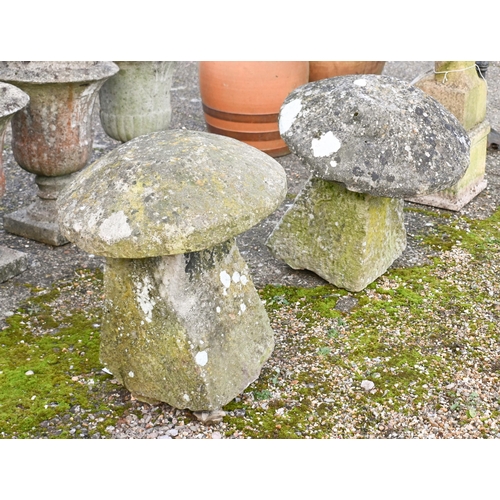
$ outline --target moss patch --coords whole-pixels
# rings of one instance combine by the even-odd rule
[[[89,437],[98,432],[102,433],[106,426],[120,417],[121,409],[105,403],[116,391],[116,387],[110,383],[112,377],[102,372],[99,360],[99,333],[101,313],[100,308],[76,310],[71,307],[75,294],[95,293],[101,287],[102,277],[100,271],[79,271],[73,280],[59,283],[49,290],[32,288],[34,295],[12,316],[6,319],[8,326],[0,332],[0,436],[4,438],[55,437],[63,438],[80,437]],[[92,414],[94,425],[77,425],[83,414]]]

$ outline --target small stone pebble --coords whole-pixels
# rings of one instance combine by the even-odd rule
[[[367,380],[363,380],[361,384],[361,387],[366,391],[370,391],[374,389],[375,388],[375,384],[371,381]]]

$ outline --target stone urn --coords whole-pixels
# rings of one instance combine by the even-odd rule
[[[61,230],[66,237],[85,251],[106,257],[104,280],[105,302],[100,351],[101,361],[137,398],[146,401],[162,401],[178,408],[187,408],[193,411],[218,411],[256,379],[274,347],[274,336],[264,307],[252,282],[248,267],[235,244],[235,237],[255,225],[279,207],[286,196],[286,175],[280,164],[264,153],[237,140],[209,133],[183,130],[168,130],[140,136],[119,146],[84,170],[64,191],[59,198]]]
[[[0,83],[0,198],[5,194],[5,179],[2,162],[2,158],[3,146],[8,125],[15,113],[27,105],[29,101],[29,96],[25,93],[16,87],[5,83]],[[27,266],[27,256],[21,252],[16,251],[0,245],[0,283],[7,280],[23,271]]]
[[[103,128],[108,135],[114,139],[124,142],[141,135],[168,129],[171,121],[171,103],[170,92],[175,63],[171,61],[115,61],[120,69],[118,73],[107,80],[99,91],[100,111],[100,118]]]
[[[37,200],[31,205],[4,217],[4,227],[8,232],[56,246],[67,243],[58,230],[56,206],[55,201],[61,188],[66,184],[74,173],[82,169],[91,158],[93,138],[92,117],[93,107],[99,90],[106,79],[118,72],[119,68],[112,62],[58,61],[38,62],[0,62],[0,80],[17,86],[31,97],[29,104],[12,118],[12,150],[17,163],[24,169],[36,175],[35,181],[39,188]]]

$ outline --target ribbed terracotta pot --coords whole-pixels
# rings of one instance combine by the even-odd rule
[[[119,68],[112,62],[86,61],[36,61],[32,62],[0,62],[0,81],[11,83],[28,94],[30,98],[29,104],[12,118],[12,149],[15,160],[24,169],[36,175],[35,181],[39,188],[37,200],[28,207],[4,216],[4,227],[7,232],[57,246],[68,242],[58,231],[56,201],[59,192],[69,180],[71,175],[82,169],[89,162],[92,152],[93,133],[92,120],[93,107],[100,88],[106,79],[118,72]]]
[[[100,119],[104,130],[112,138],[124,142],[141,135],[168,129],[171,121],[171,105],[170,92],[175,63],[171,61],[115,61],[120,69],[118,73],[107,80],[99,91],[100,109]]]
[[[309,66],[308,61],[263,62],[247,61],[243,62],[233,61],[204,61],[199,63],[199,81],[204,114],[208,131],[240,140],[274,157],[289,154],[288,148],[280,136],[278,126],[278,116],[282,103],[291,91],[308,82]]]
[[[385,65],[385,61],[309,61],[309,81],[315,81],[323,79],[352,74],[381,74]]]

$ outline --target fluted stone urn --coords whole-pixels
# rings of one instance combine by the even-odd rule
[[[282,167],[268,155],[235,139],[203,132],[168,130],[141,136],[119,146],[84,170],[63,192],[59,200],[61,229],[66,237],[85,251],[107,257],[104,277],[105,311],[102,323],[100,357],[105,366],[139,399],[147,401],[163,401],[177,408],[188,408],[193,411],[216,411],[240,393],[257,378],[264,363],[273,352],[274,336],[265,309],[252,282],[249,270],[235,243],[235,237],[255,225],[279,207],[286,195],[286,175]]]
[[[15,113],[27,105],[29,101],[29,96],[15,86],[0,82],[0,198],[5,194],[5,179],[3,165],[2,153],[7,127]],[[25,270],[27,266],[27,256],[23,253],[0,245],[0,282],[5,281]]]
[[[100,88],[106,79],[118,72],[119,68],[112,62],[58,61],[38,62],[0,62],[0,80],[17,86],[31,97],[29,104],[12,118],[12,150],[17,163],[24,169],[36,175],[35,181],[39,188],[37,200],[32,204],[4,217],[4,227],[8,232],[56,246],[68,243],[60,233],[57,224],[56,200],[60,190],[70,179],[73,174],[85,167],[91,156],[93,139],[92,116],[93,107]]]
[[[175,63],[171,61],[115,61],[120,69],[118,73],[105,82],[99,92],[101,125],[108,135],[117,140],[124,142],[141,135],[168,129],[170,125],[172,112],[170,94]]]

